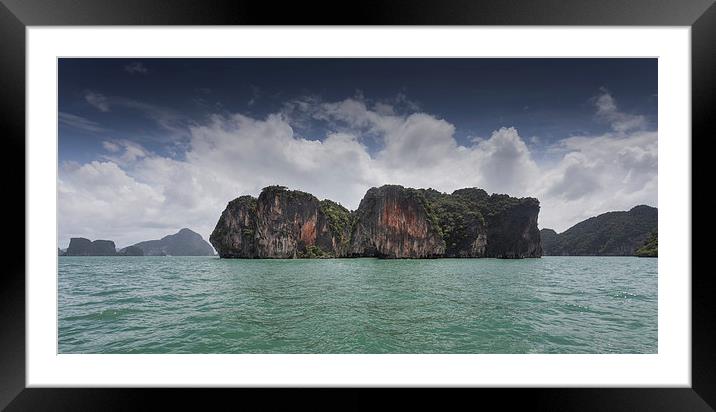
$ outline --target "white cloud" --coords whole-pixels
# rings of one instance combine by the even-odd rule
[[[131,74],[137,74],[135,73],[144,74],[148,73],[148,69],[144,66],[142,62],[132,62],[124,66],[124,70]]]
[[[80,116],[67,113],[63,112],[59,112],[58,117],[59,123],[75,128],[89,132],[104,132],[107,130],[102,127],[96,122]]]
[[[610,123],[610,125],[615,132],[625,132],[637,129],[644,129],[646,126],[646,117],[639,115],[634,115],[625,113],[618,111],[616,103],[614,99],[606,89],[602,89],[602,93],[595,98],[595,105],[597,109],[597,116]]]
[[[166,131],[170,132],[169,139],[175,139],[181,137],[187,137],[188,133],[187,128],[191,122],[188,118],[173,110],[165,107],[153,104],[125,98],[113,96],[108,96],[96,91],[89,90],[85,92],[84,97],[87,102],[101,112],[109,112],[112,107],[118,106],[138,111],[145,117],[153,121],[160,127]],[[73,119],[65,120],[65,122],[74,120]]]
[[[117,152],[121,150],[121,149],[120,145],[110,141],[104,141],[102,144],[104,149],[110,152],[116,153]]]
[[[638,131],[629,134],[617,133],[591,137],[571,137],[563,140],[557,144],[564,154],[560,162],[554,167],[544,171],[536,193],[542,202],[542,212],[540,216],[540,227],[551,227],[560,231],[583,219],[608,211],[617,210],[627,210],[638,204],[657,205],[657,152],[657,132]]]
[[[103,112],[107,112],[110,111],[110,105],[108,100],[103,94],[92,91],[86,91],[85,94],[85,99],[90,105]]]
[[[262,95],[262,91],[260,87],[254,85],[250,85],[252,96],[248,102],[247,103],[248,106],[253,106],[256,102]]]
[[[87,164],[79,165],[70,163],[61,166],[58,184],[58,210],[61,234],[60,247],[66,247],[70,237],[83,237],[115,240],[119,246],[124,242],[132,240],[132,234],[136,233],[138,228],[144,228],[158,225],[162,220],[164,201],[163,195],[153,186],[136,181],[115,163],[107,162],[93,161]]]
[[[373,107],[373,111],[374,111],[380,115],[387,115],[391,116],[396,114],[395,110],[393,106],[389,104],[381,102],[376,102]]]
[[[120,140],[106,141],[103,142],[103,148],[114,154],[102,156],[106,159],[121,165],[126,165],[137,161],[137,160],[148,156],[149,154],[145,148],[139,144],[125,139],[118,139]],[[121,155],[117,155],[121,152]]]
[[[263,186],[279,184],[310,192],[321,198],[331,198],[354,210],[368,187],[391,183],[414,187],[429,187],[448,192],[464,187],[481,187],[487,191],[537,197],[541,200],[540,226],[563,230],[580,220],[610,210],[624,210],[640,203],[656,205],[657,133],[626,128],[599,136],[566,138],[553,146],[552,151],[559,154],[559,160],[549,165],[536,163],[517,128],[504,127],[494,131],[490,137],[471,142],[469,146],[460,145],[454,138],[455,127],[447,120],[425,113],[399,114],[380,105],[369,106],[358,97],[337,102],[321,102],[312,98],[290,103],[286,113],[278,113],[259,119],[240,114],[225,116],[215,115],[205,123],[187,126],[188,148],[180,160],[158,155],[131,141],[115,140],[105,142],[104,161],[79,165],[67,164],[60,171],[60,245],[65,247],[70,236],[113,238],[120,247],[138,241],[160,237],[184,227],[195,229],[207,239],[227,201],[243,194],[257,195]],[[338,127],[319,140],[309,140],[296,135],[292,126],[299,112]],[[365,144],[366,135],[379,144],[370,152]],[[615,118],[622,116],[614,108],[611,115]]]

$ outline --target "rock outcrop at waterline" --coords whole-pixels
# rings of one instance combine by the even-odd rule
[[[281,186],[270,186],[263,189],[258,199],[248,196],[242,196],[230,202],[222,214],[210,237],[210,241],[221,257],[236,258],[290,258],[313,257],[337,257],[346,256],[348,246],[350,222],[350,211],[329,200],[320,201],[314,196],[306,192],[288,190]]]
[[[484,190],[476,188],[463,188],[455,191],[451,194],[442,193],[432,189],[421,189],[439,222],[446,245],[445,257],[473,257],[518,258],[540,257],[542,253],[540,234],[536,224],[540,208],[538,199],[532,198],[517,198],[502,194],[489,195]]]
[[[355,222],[351,231],[350,256],[373,256],[387,258],[432,258],[444,256],[445,245],[438,222],[425,197],[420,191],[393,185],[386,185],[379,188],[372,188],[366,193],[354,215]]]
[[[479,257],[518,258],[541,257],[542,251],[537,223],[540,202],[533,198],[516,198],[505,195],[488,195],[484,190],[473,188],[461,189],[449,194],[429,189],[413,189],[395,185],[386,185],[368,190],[356,211],[352,212],[330,200],[319,200],[311,194],[278,186],[264,188],[258,198],[242,196],[228,203],[210,237],[210,242],[222,258],[298,258],[331,257],[430,258],[449,257]]]

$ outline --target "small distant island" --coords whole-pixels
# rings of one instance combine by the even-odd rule
[[[209,240],[222,258],[311,258],[374,257],[391,259],[456,257],[473,258],[489,257],[498,258],[539,258],[542,254],[537,220],[540,207],[537,198],[517,198],[502,194],[488,195],[484,190],[476,188],[459,189],[449,194],[430,189],[416,189],[395,185],[385,185],[369,189],[361,201],[357,210],[351,211],[331,200],[320,200],[309,193],[289,189],[283,186],[271,186],[264,188],[258,197],[242,196],[231,201],[221,215]]]
[[[545,256],[625,256],[658,257],[657,235],[658,221],[658,208],[642,205],[638,205],[628,211],[620,211],[608,212],[588,219],[578,223],[560,234],[551,229],[544,229],[540,231],[543,251]]]
[[[99,240],[91,241],[85,238],[71,238],[70,243],[67,250],[62,254],[68,256],[107,256],[116,255],[117,251],[114,242],[110,240]]]
[[[117,250],[113,241],[109,240],[99,240],[91,241],[85,238],[71,238],[70,243],[66,251],[58,250],[58,254],[64,256],[213,256],[214,252],[211,246],[197,232],[184,228],[175,234],[166,236],[161,239],[142,242]]]
[[[72,238],[66,250],[58,249],[59,256],[215,256],[214,248],[221,258],[322,258],[373,257],[389,259],[454,258],[497,258],[508,259],[537,258],[543,256],[623,256],[658,257],[658,209],[641,204],[627,211],[607,212],[578,223],[561,233],[547,228],[538,230],[539,200],[530,197],[518,198],[503,194],[488,195],[484,190],[476,188],[459,189],[449,194],[432,189],[417,189],[394,185],[369,188],[356,210],[352,211],[329,199],[320,200],[310,193],[275,185],[263,188],[258,197],[241,196],[229,202],[209,238],[210,244],[199,234],[187,228],[157,240],[143,241],[118,250],[112,240],[91,240],[79,237]]]

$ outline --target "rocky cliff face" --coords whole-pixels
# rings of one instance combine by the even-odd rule
[[[430,189],[413,189],[395,185],[387,185],[368,190],[355,213],[329,200],[320,201],[310,194],[273,186],[264,189],[258,199],[245,195],[230,202],[222,214],[210,239],[221,257],[262,258],[335,257],[427,258],[446,257],[479,257],[520,258],[541,256],[540,235],[536,225],[540,202],[532,198],[517,199],[504,195],[489,195],[482,189],[463,189],[447,194]]]
[[[221,257],[232,258],[248,258],[257,257],[256,240],[255,241],[257,221],[256,215],[257,199],[250,196],[242,196],[231,201],[223,212],[214,230],[210,236],[210,242]]]
[[[431,189],[423,191],[439,221],[446,244],[445,257],[472,257],[517,258],[540,257],[542,252],[540,244],[540,234],[537,228],[537,221],[539,210],[539,201],[533,198],[516,198],[501,194],[488,195],[484,190],[475,188],[458,189],[451,194],[441,193]]]
[[[314,196],[304,192],[288,190],[281,186],[271,186],[264,189],[257,199],[245,195],[230,202],[223,213],[210,237],[210,241],[221,257],[258,258],[338,257],[345,256],[348,244],[348,222],[343,222],[350,212],[333,202],[325,201],[321,202]]]
[[[255,237],[258,257],[267,258],[294,258],[312,254],[319,255],[341,256],[342,252],[337,234],[332,233],[327,217],[322,211],[320,202],[315,196],[301,191],[291,191],[279,186],[275,186],[264,189],[258,199],[256,213],[256,232]]]
[[[509,199],[507,204],[499,208],[487,216],[487,236],[486,255],[490,257],[503,258],[515,258],[540,257],[542,253],[540,233],[537,227],[537,221],[539,209],[539,202],[535,199],[531,198],[519,199],[515,201],[506,197],[498,200],[498,204],[505,199]]]
[[[85,238],[71,238],[70,243],[65,254],[67,256],[113,256],[117,254],[114,242],[107,240],[99,240],[91,241]]]
[[[445,252],[445,257],[453,257],[476,258],[486,256],[487,233],[485,221],[479,207],[479,200],[488,197],[487,193],[480,189],[461,189],[450,194],[442,193],[432,189],[425,190],[421,189],[438,221],[446,247]]]
[[[445,252],[445,245],[439,225],[423,193],[414,189],[407,189],[401,186],[387,185],[379,188],[371,188],[363,198],[355,215],[356,222],[353,230],[350,251],[350,256],[374,256],[388,258],[430,258],[443,256]]]

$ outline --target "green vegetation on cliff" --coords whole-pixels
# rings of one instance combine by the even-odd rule
[[[422,191],[428,202],[429,207],[442,232],[442,237],[445,242],[447,254],[474,240],[475,235],[478,231],[475,226],[484,227],[485,223],[484,217],[476,206],[476,202],[474,196],[470,196],[466,193],[456,194],[451,195],[439,192],[433,189],[423,189]],[[461,191],[468,191],[471,189],[461,189]]]
[[[317,258],[329,258],[334,256],[324,251],[319,247],[314,245],[310,245],[306,247],[305,251],[299,251],[297,255],[298,258],[310,258],[308,259]]]
[[[436,229],[441,236],[443,236],[442,227],[440,223],[439,212],[435,208],[433,204],[429,201],[425,195],[424,191],[421,189],[405,188],[405,189],[409,195],[409,197],[415,200],[424,207],[428,219],[431,223],[432,227]]]
[[[264,187],[261,191],[261,193],[265,193],[282,192],[288,191],[288,189],[286,186],[278,185],[271,185]]]
[[[331,232],[334,234],[340,243],[345,244],[349,241],[350,230],[353,224],[353,218],[350,211],[338,203],[327,199],[325,199],[320,201],[320,210],[327,218]]]
[[[394,185],[369,188],[356,211],[351,211],[330,199],[320,200],[308,193],[289,189],[284,186],[275,185],[264,188],[258,198],[243,196],[230,202],[209,238],[221,257],[296,257],[311,258],[357,256],[370,256],[402,258],[449,257],[487,257],[508,258],[541,257],[537,221],[539,202],[532,198],[516,198],[501,194],[488,195],[484,190],[475,188],[460,189],[449,194],[430,189],[417,189]]]
[[[658,209],[649,206],[639,205],[628,211],[622,211],[608,212],[588,219],[578,223],[562,233],[557,235],[552,229],[542,229],[541,233],[543,250],[545,255],[586,256],[596,256],[600,255],[615,256],[633,256],[638,248],[642,246],[652,232],[656,232],[658,223]]]
[[[257,207],[257,199],[249,195],[243,195],[229,202],[229,207],[233,207],[244,206],[252,210],[252,211],[256,211]]]
[[[635,255],[641,257],[658,257],[658,231],[653,231],[642,246],[636,250]]]
[[[465,188],[456,190],[451,194],[444,193],[431,189],[421,189],[431,208],[434,212],[439,223],[445,243],[447,256],[465,256],[501,254],[500,250],[515,247],[515,243],[510,240],[507,244],[503,244],[502,233],[513,224],[529,226],[528,220],[520,220],[519,216],[527,217],[532,216],[530,210],[539,210],[539,200],[532,198],[518,198],[503,194],[496,194],[488,195],[486,191],[478,188]],[[526,240],[523,246],[527,249],[534,249],[533,252],[520,251],[515,255],[530,254],[540,254],[536,227],[531,236],[537,240]],[[493,250],[490,245],[497,246],[497,250]],[[510,218],[518,218],[513,223]],[[527,246],[535,242],[536,246]],[[492,244],[486,239],[493,239]]]
[[[249,195],[243,195],[229,202],[226,209],[222,214],[222,218],[220,221],[225,218],[228,219],[230,214],[234,214],[241,210],[245,210],[251,213],[255,214],[257,207],[257,199]],[[218,238],[224,237],[229,234],[229,227],[217,224],[217,225],[211,235]],[[254,230],[250,228],[243,228],[242,234],[248,238],[254,237]]]
[[[285,186],[277,185],[273,185],[262,188],[261,195],[268,196],[277,194],[281,194],[290,200],[302,198],[315,198],[312,194],[298,190],[290,190]]]
[[[384,185],[378,188],[371,188],[361,201],[361,205],[353,214],[353,219],[356,221],[360,219],[363,212],[373,210],[373,206],[379,197],[383,196],[386,191],[400,192],[407,204],[408,203],[419,204],[424,209],[427,219],[431,224],[432,228],[441,234],[441,229],[439,217],[432,202],[427,198],[425,189],[420,189],[408,188],[398,185]]]

